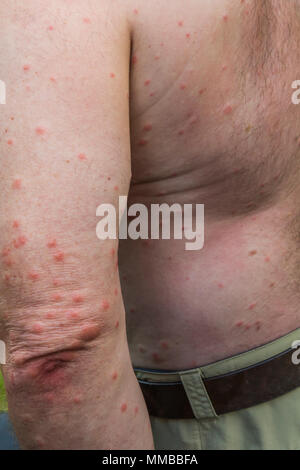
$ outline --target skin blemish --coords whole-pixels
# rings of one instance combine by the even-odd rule
[[[48,28],[49,31],[53,31],[54,29],[54,28],[51,24]]]
[[[191,35],[190,33],[186,33],[186,38],[189,39],[190,39]]]
[[[179,23],[177,23],[179,27],[183,27],[184,22],[181,20],[179,21],[177,22]]]
[[[164,340],[160,342],[160,347],[165,350],[168,350],[169,349],[169,345],[167,341]]]
[[[33,281],[37,281],[39,278],[39,274],[35,272],[29,272],[28,275],[28,279],[32,280]]]
[[[227,115],[231,114],[233,111],[233,110],[232,106],[229,105],[225,107],[223,111],[224,114]]]
[[[109,302],[107,300],[103,300],[105,301],[102,301],[101,307],[102,311],[106,312],[107,311],[109,310],[110,306]]]
[[[147,79],[149,80],[147,80],[144,82],[144,86],[149,86],[151,82],[151,80]]]
[[[139,345],[138,350],[140,353],[145,354],[147,352],[146,348],[142,345]]]
[[[218,286],[219,289],[224,289],[224,284],[223,283],[219,283]]]
[[[118,376],[117,372],[114,372],[112,376],[112,379],[113,381],[117,380]]]
[[[84,299],[82,295],[77,294],[73,296],[73,302],[77,304],[84,302]]]
[[[125,403],[124,402],[121,406],[121,412],[124,413],[127,411],[127,404]]]
[[[255,303],[251,304],[248,308],[248,310],[252,311],[253,310],[254,310],[257,304]]]
[[[54,302],[58,302],[62,300],[63,299],[62,295],[58,294],[53,294],[52,299]]]
[[[136,55],[135,54],[132,58],[132,64],[135,65],[138,61],[138,59]]]
[[[41,323],[37,323],[33,325],[32,332],[36,334],[40,334],[43,333],[44,329],[43,325]]]
[[[14,222],[13,220],[13,226],[12,224],[13,228],[19,228],[20,227],[20,223],[19,222],[15,220]]]
[[[1,253],[2,257],[5,257],[9,255],[11,251],[9,247],[5,247],[5,249],[4,247]]]
[[[68,317],[73,320],[78,320],[80,317],[78,313],[73,311],[69,311],[67,314]]]
[[[270,257],[266,257],[265,260],[266,263],[269,263],[271,261]]]
[[[50,77],[50,81],[52,82],[56,82],[56,79],[54,77]]]
[[[275,283],[272,283],[268,286],[271,288],[273,288],[275,285]]]
[[[257,251],[255,250],[253,250],[249,252],[249,256],[251,257],[256,255],[257,253]]]
[[[45,128],[41,127],[37,127],[35,130],[36,134],[40,136],[45,135],[46,131]]]
[[[159,60],[160,59],[160,55],[156,55],[154,58],[156,59],[154,60]]]
[[[116,321],[115,326],[116,329],[118,329],[120,324],[119,321]]]
[[[83,340],[84,341],[91,341],[95,339],[99,336],[100,332],[100,328],[99,326],[94,324],[90,324],[82,328],[79,335],[79,339]]]
[[[114,191],[118,192],[119,191],[119,187],[117,186],[115,186],[114,189]]]
[[[9,257],[5,259],[4,263],[7,267],[11,267],[13,264],[13,262],[11,258]]]
[[[56,262],[63,262],[65,257],[64,253],[60,251],[56,253],[53,257]]]
[[[22,186],[22,182],[21,179],[15,179],[12,184],[12,188],[18,190],[19,188],[20,190]]]
[[[21,236],[16,239],[14,239],[13,243],[15,248],[17,249],[23,246],[27,243],[27,238],[25,236]]]
[[[144,129],[145,132],[150,132],[153,128],[154,127],[150,124],[146,124],[143,129]]]
[[[178,133],[179,136],[183,136],[185,133],[185,131],[183,130],[179,130]]]
[[[199,95],[203,95],[205,93],[206,89],[200,89],[199,91]]]
[[[62,286],[60,285],[62,284],[60,280],[56,279],[54,279],[53,282],[53,286],[56,287]]]
[[[137,405],[134,410],[134,414],[137,415],[139,412],[139,408]]]
[[[187,88],[186,84],[181,84],[180,87],[181,90],[185,90]]]
[[[260,321],[258,321],[255,323],[256,329],[256,331],[259,331],[261,329],[261,325],[262,326]]]
[[[75,397],[74,396],[73,403],[76,404],[81,404],[82,402],[82,397],[83,396],[79,395]]]
[[[83,22],[86,24],[91,24],[91,22],[90,18],[86,17],[84,19],[83,17]]]
[[[26,64],[23,66],[23,70],[26,72],[30,70],[30,65]]]
[[[226,24],[228,21],[228,15],[224,15],[223,18],[223,20]]]
[[[160,357],[158,353],[153,353],[152,356],[153,361],[157,364],[159,364],[165,361]]]
[[[113,73],[110,73],[110,78],[114,78],[117,76]]]
[[[118,290],[116,287],[114,291],[115,296],[118,296]]]
[[[7,142],[8,145],[12,146],[13,144],[13,140],[9,139]]]
[[[134,9],[133,12],[134,14],[138,15],[139,12],[138,9]]]
[[[78,155],[78,159],[82,161],[88,160],[87,159],[87,158],[86,154],[82,153]]]
[[[50,240],[47,244],[47,247],[51,249],[51,248],[55,248],[57,247],[57,243],[56,239],[54,239]]]
[[[238,322],[237,322],[235,326],[239,328],[243,326],[244,325],[242,321]]]
[[[138,143],[139,146],[142,147],[146,146],[148,143],[148,141],[144,139],[141,139]]]

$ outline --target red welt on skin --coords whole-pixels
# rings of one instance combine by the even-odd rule
[[[77,294],[73,296],[73,302],[76,303],[82,303],[84,300],[83,296],[78,294]]]
[[[105,300],[103,301],[102,302],[101,307],[104,312],[105,310],[105,312],[109,310],[110,306],[109,302]]]
[[[58,252],[53,256],[55,260],[55,261],[60,262],[64,261],[65,256],[63,252],[59,251],[61,252]]]
[[[121,406],[121,411],[122,413],[126,412],[127,408],[127,404],[125,403],[124,402]]]
[[[35,131],[37,135],[43,135],[47,132],[46,131],[45,129],[41,127],[37,127],[35,130]]]
[[[39,278],[39,274],[35,272],[29,272],[28,275],[28,279],[35,281],[37,281]]]
[[[50,240],[47,244],[48,248],[54,248],[57,246],[57,242],[56,239],[54,239]]]
[[[19,248],[22,246],[24,246],[27,242],[27,238],[25,236],[21,236],[19,237],[13,241],[14,247],[18,249]]]
[[[21,189],[22,183],[21,179],[15,179],[12,184],[12,188],[15,189]]]

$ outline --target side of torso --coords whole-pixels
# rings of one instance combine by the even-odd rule
[[[131,74],[132,184],[128,203],[183,203],[205,204],[205,247],[200,252],[187,252],[180,241],[122,241],[120,248],[120,263],[122,286],[128,321],[128,335],[134,365],[167,369],[186,368],[213,361],[256,346],[298,327],[299,281],[299,234],[298,191],[300,121],[297,117],[298,110],[291,102],[291,84],[297,78],[293,65],[293,32],[287,57],[277,44],[286,44],[272,8],[261,12],[261,2],[224,0],[193,0],[168,2],[152,0],[130,2],[130,19],[133,24],[133,41]]]

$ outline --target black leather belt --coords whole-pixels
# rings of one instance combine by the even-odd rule
[[[204,385],[217,415],[223,414],[248,408],[272,400],[289,392],[300,386],[300,365],[293,365],[292,358],[293,350],[289,350],[281,354],[251,367],[228,374],[211,378],[203,378]],[[191,419],[195,417],[184,388],[182,382],[160,384],[151,382],[139,381],[150,416],[168,419]]]

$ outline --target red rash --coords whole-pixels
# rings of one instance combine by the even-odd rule
[[[118,376],[117,372],[114,372],[112,376],[112,380],[115,381],[116,380]]]
[[[90,24],[91,22],[90,18],[83,18],[83,22],[87,24]]]
[[[23,70],[25,71],[29,71],[30,70],[30,66],[27,64],[23,66]]]
[[[121,405],[121,412],[124,413],[127,411],[127,404],[125,403]]]
[[[7,142],[8,145],[13,145],[13,142],[10,138]]]
[[[253,250],[249,252],[249,256],[255,256],[257,253],[257,251],[255,250]]]
[[[138,145],[142,147],[147,145],[148,143],[148,141],[144,139],[141,139],[138,144]]]
[[[13,189],[21,189],[22,185],[22,181],[19,179],[17,179],[13,181],[12,186]]]
[[[227,115],[231,114],[233,110],[231,106],[226,106],[228,107],[225,107],[224,111],[223,111],[225,115]]]
[[[55,261],[60,262],[64,261],[64,258],[65,256],[63,252],[59,252],[57,253],[53,256],[55,260]]]
[[[150,80],[146,80],[144,83],[145,86],[149,86],[151,82]]]
[[[105,310],[105,312],[109,310],[110,306],[109,302],[105,300],[102,302],[102,303],[101,307],[104,312]]]
[[[119,329],[119,321],[117,321],[115,325],[116,330],[118,327]]]
[[[25,236],[21,236],[16,239],[14,239],[13,243],[15,248],[17,249],[23,246],[27,243],[27,238]]]
[[[55,294],[52,296],[52,299],[54,302],[58,302],[62,300],[63,297],[59,294]]]
[[[144,131],[149,132],[153,129],[153,126],[150,124],[146,124],[144,127]]]
[[[35,130],[35,131],[37,135],[43,135],[47,132],[46,131],[45,129],[41,127],[37,127]]]
[[[255,302],[254,304],[251,304],[248,309],[249,310],[254,310],[254,309],[256,306]]]
[[[30,272],[28,275],[28,279],[32,280],[33,281],[37,281],[39,278],[39,274],[35,272]]]
[[[79,295],[74,295],[73,298],[73,302],[79,304],[77,303],[82,303],[84,300],[83,296],[82,296],[78,294]]]
[[[19,228],[20,224],[18,221],[14,221],[13,224],[13,228]]]
[[[48,248],[56,248],[57,244],[56,240],[54,239],[50,241],[47,243]]]
[[[179,27],[182,27],[183,25],[183,21],[179,21],[178,24]]]
[[[82,161],[83,161],[87,160],[87,156],[83,153],[82,153],[78,155],[78,159]]]

